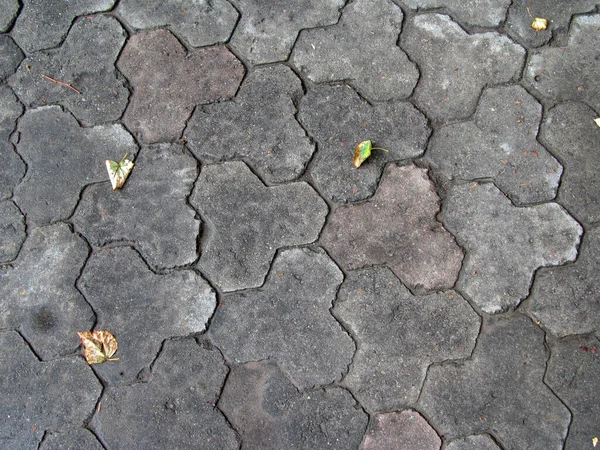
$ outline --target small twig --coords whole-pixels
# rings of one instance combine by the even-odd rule
[[[75,88],[70,84],[59,80],[57,80],[46,75],[42,74],[41,76],[46,79],[50,81],[69,88],[76,92],[77,94],[81,95],[81,92]]]

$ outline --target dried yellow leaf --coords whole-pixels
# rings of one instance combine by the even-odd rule
[[[77,332],[84,348],[84,355],[88,364],[98,364],[107,361],[112,361],[119,360],[119,358],[112,358],[118,348],[118,344],[114,336],[109,332],[105,330],[98,330],[90,332]]]
[[[537,31],[542,31],[547,29],[548,22],[547,19],[541,18],[539,18],[535,17],[531,26],[532,28]]]

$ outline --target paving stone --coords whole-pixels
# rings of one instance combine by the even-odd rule
[[[25,229],[25,219],[16,206],[10,201],[0,202],[0,263],[5,263],[14,259],[17,255],[26,236]]]
[[[195,218],[196,212],[188,205],[186,200],[198,175],[197,161],[179,144],[158,144],[144,148],[135,160],[135,166],[124,187],[117,193],[113,192],[109,184],[105,183],[92,186],[85,191],[73,217],[73,221],[78,230],[94,245],[101,246],[113,241],[125,241],[134,243],[144,258],[152,267],[161,269],[167,267],[181,266],[193,263],[198,257],[196,248],[200,225],[200,220]]]
[[[218,404],[233,426],[241,435],[244,448],[261,449],[324,449],[328,448],[343,449],[357,448],[367,425],[367,417],[349,393],[341,388],[333,387],[300,393],[273,362],[264,361],[249,363],[233,367]]]
[[[236,4],[241,12],[241,18],[231,39],[231,45],[238,53],[253,64],[260,64],[286,60],[301,30],[308,28],[320,27],[335,24],[339,18],[339,11],[344,5],[344,0],[296,0],[292,2],[284,0],[274,0],[267,2],[259,0],[238,0]]]
[[[65,358],[48,362],[38,361],[25,342],[15,331],[0,332],[0,391],[2,395],[0,406],[0,447],[13,450],[27,450],[38,447],[45,430],[57,430],[67,427],[81,426],[93,411],[96,403],[102,391],[102,387],[92,371],[82,358],[78,357]]]
[[[221,300],[210,330],[213,341],[223,352],[226,357],[238,363],[265,359],[276,360],[281,368],[302,388],[329,384],[340,379],[350,363],[355,349],[353,341],[329,312],[339,286],[343,278],[341,271],[322,250],[317,252],[307,249],[292,249],[281,252],[274,260],[270,275],[264,285],[259,289],[227,296]]]
[[[70,450],[75,449],[98,450],[103,450],[104,448],[90,431],[84,428],[77,428],[59,432],[51,432],[47,434],[39,448],[39,450]]]
[[[149,381],[128,386],[109,387],[102,401],[102,407],[95,417],[97,431],[111,449],[185,449],[198,448],[231,449],[239,447],[235,434],[215,405],[228,370],[218,350],[213,348],[206,342],[200,347],[192,338],[178,341],[167,341],[153,368]]]
[[[401,9],[389,0],[357,0],[344,8],[340,22],[335,26],[302,31],[295,46],[291,60],[310,80],[316,83],[347,80],[362,94],[371,100],[380,101],[406,98],[411,95],[418,81],[419,73],[414,63],[409,60],[405,52],[396,45],[402,27],[403,15]]]
[[[420,407],[440,434],[449,439],[463,435],[492,431],[504,448],[546,450],[561,449],[571,420],[569,411],[543,382],[547,357],[545,349],[543,332],[524,316],[516,316],[493,319],[487,323],[479,337],[472,358],[461,363],[431,366],[419,402]]]
[[[401,0],[401,3],[414,10],[419,10],[439,8],[444,8],[448,9],[453,17],[462,24],[470,26],[489,27],[497,27],[505,20],[508,8],[512,4],[511,0],[470,0],[465,2],[464,0]]]
[[[321,241],[336,261],[346,269],[353,269],[374,265],[387,264],[409,288],[432,290],[453,287],[460,270],[463,254],[453,238],[435,218],[440,208],[439,199],[425,170],[412,165],[401,167],[390,164],[385,172],[378,190],[371,201],[355,205],[343,206],[335,210],[322,234]]]
[[[416,62],[421,71],[421,78],[413,97],[417,105],[433,120],[445,122],[468,118],[475,110],[478,99],[484,87],[514,81],[519,78],[525,58],[525,50],[505,36],[495,32],[468,34],[447,16],[439,14],[421,14],[408,21],[403,37],[402,46],[412,60]]]
[[[593,121],[598,115],[590,108],[580,103],[568,103],[556,106],[547,113],[541,128],[540,140],[561,160],[565,167],[558,195],[558,201],[568,209],[577,219],[587,223],[595,223],[600,221],[600,180],[597,176],[597,169],[600,165],[600,152],[591,150],[600,148],[600,129]]]
[[[105,163],[106,159],[117,159],[127,152],[130,159],[134,159],[137,152],[137,147],[131,135],[120,125],[103,125],[90,128],[81,128],[74,117],[63,111],[57,105],[28,110],[19,122],[18,130],[20,134],[17,150],[28,166],[27,174],[14,191],[14,199],[26,215],[28,224],[43,224],[66,219],[71,215],[77,203],[81,191],[85,185],[105,181],[108,177]]]
[[[600,14],[574,17],[570,30],[567,47],[546,47],[532,52],[524,74],[524,80],[538,94],[544,99],[551,102],[583,101],[600,113],[600,83],[597,76],[600,71],[600,48],[598,37],[598,30],[600,26]]]
[[[2,160],[2,164],[0,168],[0,199],[6,199],[11,197],[13,188],[23,176],[25,173],[25,166],[15,151],[9,140],[17,125],[17,118],[23,113],[23,107],[9,87],[5,86],[0,86],[0,160]]]
[[[129,92],[121,80],[116,77],[114,65],[125,40],[125,31],[116,19],[109,16],[91,16],[77,21],[71,29],[65,41],[58,50],[41,52],[28,56],[20,66],[15,75],[9,79],[9,83],[24,104],[30,107],[60,103],[70,110],[82,123],[89,125],[118,120],[127,106]],[[47,80],[44,76],[69,84],[81,94],[63,85]]]
[[[366,435],[360,447],[361,450],[410,450],[414,449],[429,450],[439,450],[441,445],[441,441],[439,437],[424,418],[417,412],[413,410],[406,410],[399,413],[395,412],[375,415],[374,420],[374,424],[371,429]]]
[[[16,261],[10,266],[5,266],[0,272],[0,329],[19,329],[40,358],[46,360],[74,352],[81,342],[75,332],[89,329],[95,321],[94,314],[89,305],[75,287],[75,282],[88,255],[88,248],[83,239],[72,233],[67,225],[60,224],[46,227],[29,229],[27,237]]]
[[[542,114],[542,106],[520,86],[511,86],[485,89],[473,120],[440,127],[430,142],[426,158],[434,168],[439,170],[446,178],[467,180],[490,179],[518,205],[542,202],[552,200],[556,195],[563,167],[536,139]]]
[[[358,349],[348,374],[342,382],[349,387],[360,402],[369,412],[395,409],[403,405],[416,402],[428,367],[433,362],[468,357],[474,347],[480,321],[477,315],[463,298],[453,291],[425,296],[413,296],[387,268],[371,268],[350,273],[342,285],[333,313],[351,332],[358,342]]]
[[[8,35],[0,35],[0,82],[1,82],[15,71],[25,56],[21,50]],[[0,5],[0,10],[2,9]]]
[[[224,42],[228,40],[237,22],[238,14],[235,8],[225,0],[125,0],[118,3],[117,11],[123,19],[136,29],[154,28],[168,26],[172,31],[181,36],[194,47],[206,46]]]
[[[98,315],[97,329],[105,329],[114,334],[119,343],[118,362],[99,365],[96,370],[105,379],[112,383],[130,381],[151,364],[159,351],[163,340],[175,336],[183,336],[203,332],[216,306],[215,293],[204,279],[192,270],[179,270],[160,275],[151,272],[134,250],[126,246],[95,251],[86,265],[78,285]]]
[[[125,113],[124,120],[128,128],[140,134],[146,142],[166,141],[176,139],[180,136],[193,109],[197,105],[231,98],[236,92],[245,71],[239,60],[225,46],[215,46],[198,49],[187,53],[182,45],[167,29],[140,32],[129,39],[117,63],[118,67],[131,82],[134,90],[130,103]]]
[[[479,435],[469,436],[459,439],[453,441],[445,447],[445,450],[502,450],[494,441],[489,435],[481,434],[483,435]]]
[[[456,186],[448,193],[443,210],[443,222],[465,249],[467,254],[457,286],[486,313],[493,314],[515,307],[528,295],[534,272],[541,267],[559,265],[575,260],[582,227],[556,203],[549,203],[528,207],[516,207],[491,183],[481,184],[473,183]]]
[[[0,32],[7,32],[11,26],[19,10],[20,5],[18,0],[0,0]],[[0,54],[2,53],[0,50]]]
[[[359,97],[354,90],[346,86],[321,86],[309,92],[301,101],[299,112],[299,120],[307,130],[319,143],[318,151],[310,168],[310,173],[316,184],[326,197],[340,203],[363,200],[373,195],[376,189],[384,166],[387,162],[404,160],[418,157],[424,153],[430,131],[425,117],[411,103],[395,102],[371,105]],[[386,148],[388,152],[374,150],[371,156],[357,171],[353,164],[353,157],[356,145],[367,139],[372,140],[374,146]]]
[[[243,159],[256,169],[260,176],[270,183],[279,183],[296,179],[304,170],[314,151],[314,145],[295,119],[296,109],[291,99],[303,96],[301,82],[288,67],[279,65],[257,70],[248,75],[235,100],[197,108],[188,123],[184,137],[193,153],[204,162],[217,162],[229,159]]]
[[[212,227],[207,232],[207,242],[203,250],[198,266],[219,288],[225,291],[257,287],[262,285],[276,251],[280,247],[306,244],[316,240],[325,221],[327,205],[308,184],[301,182],[267,188],[242,162],[232,162],[219,165],[205,166],[201,172],[190,201]]]
[[[570,426],[565,448],[567,450],[593,448],[592,438],[598,437],[598,417],[600,417],[600,407],[597,400],[597,396],[600,389],[600,359],[598,352],[600,341],[596,338],[589,337],[585,338],[578,337],[557,342],[552,347],[546,382],[567,405],[573,414],[573,420]]]

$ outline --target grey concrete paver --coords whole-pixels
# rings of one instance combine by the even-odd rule
[[[4,33],[8,31],[17,15],[20,8],[19,0],[0,0],[0,32]]]
[[[2,161],[0,168],[0,199],[4,199],[9,198],[14,187],[25,173],[25,166],[19,156],[15,153],[13,145],[10,141],[10,137],[16,128],[17,120],[23,112],[23,106],[9,88],[5,86],[0,86],[0,158]]]
[[[66,450],[75,449],[98,450],[103,450],[102,446],[95,436],[88,430],[84,428],[75,428],[64,431],[49,433],[45,436],[43,441],[39,447],[39,450]]]
[[[5,263],[15,259],[26,236],[25,229],[25,219],[14,203],[10,201],[2,201],[0,204],[0,263]]]
[[[22,50],[16,45],[9,35],[0,35],[0,82],[4,81],[4,79],[11,75],[21,62],[24,57]]]
[[[486,434],[469,436],[462,438],[454,440],[443,450],[502,450],[494,441],[490,436]]]
[[[441,445],[441,440],[437,434],[423,417],[417,412],[413,410],[405,410],[401,412],[394,412],[375,415],[374,420],[374,424],[367,433],[360,447],[360,450],[410,450],[418,448],[424,450],[439,450]]]
[[[463,25],[485,27],[496,27],[501,24],[505,20],[508,8],[512,4],[511,0],[471,0],[467,1],[461,0],[395,0],[398,4],[402,4],[414,10],[420,11],[439,8],[443,8],[447,9],[455,20]]]

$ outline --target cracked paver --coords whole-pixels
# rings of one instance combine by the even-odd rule
[[[0,32],[4,33],[8,31],[17,15],[20,8],[19,0],[0,0]]]
[[[5,263],[14,259],[17,255],[26,236],[25,229],[25,219],[15,204],[10,201],[2,201],[0,204],[0,263]]]
[[[75,449],[98,450],[103,450],[104,448],[93,434],[88,430],[84,428],[75,428],[59,432],[49,432],[45,437],[42,443],[39,447],[39,450],[62,450]]]
[[[460,439],[453,440],[446,448],[446,450],[502,450],[494,441],[489,435],[483,434],[481,435],[468,436]]]
[[[13,145],[10,141],[10,137],[17,125],[17,120],[23,112],[23,107],[9,87],[4,86],[0,86],[0,159],[2,162],[0,169],[0,199],[4,199],[9,198],[14,187],[25,173],[25,166],[19,156],[15,153]]]
[[[11,75],[20,64],[24,57],[22,50],[16,45],[9,35],[0,35],[0,82],[4,81],[4,79]]]
[[[423,417],[417,412],[413,410],[405,410],[401,412],[378,414],[374,416],[374,423],[371,429],[367,432],[359,450],[409,450],[413,449],[430,450],[439,450],[441,446],[441,440],[437,434]]]
[[[508,8],[512,4],[511,0],[471,0],[467,1],[461,0],[401,0],[397,3],[401,3],[414,10],[421,10],[433,9],[442,7],[448,9],[453,17],[460,23],[464,25],[479,27],[497,27],[505,20]]]

